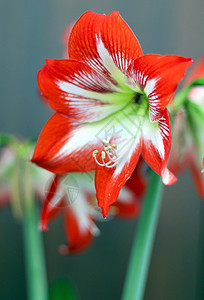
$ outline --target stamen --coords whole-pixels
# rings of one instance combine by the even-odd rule
[[[103,140],[102,142],[104,150],[101,151],[101,155],[102,163],[99,162],[96,156],[97,155],[99,151],[98,150],[94,150],[93,152],[93,156],[95,159],[96,163],[100,166],[106,166],[107,168],[111,168],[117,165],[117,164],[121,158],[121,157],[118,156],[116,152],[117,146],[118,145],[114,144],[111,146],[109,142],[107,140]],[[105,163],[106,154],[109,160],[106,162]]]

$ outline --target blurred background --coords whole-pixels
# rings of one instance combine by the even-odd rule
[[[51,113],[42,103],[39,98],[36,78],[38,70],[43,66],[45,58],[61,58],[63,51],[61,36],[67,24],[78,19],[81,14],[89,9],[99,13],[107,13],[117,10],[132,29],[139,40],[144,53],[175,54],[191,57],[195,60],[204,54],[204,40],[203,36],[204,16],[204,0],[173,0],[169,1],[157,0],[84,0],[45,0],[41,1],[27,0],[1,0],[0,19],[0,91],[1,97],[0,124],[1,132],[17,134],[27,137],[37,137]],[[145,300],[193,300],[204,299],[204,288],[203,284],[204,274],[204,206],[196,194],[190,175],[187,171],[173,187],[165,188],[162,206],[145,295]],[[50,284],[59,278],[66,278],[72,282],[82,299],[113,300],[120,299],[133,237],[137,226],[137,220],[125,221],[115,220],[109,223],[100,223],[101,235],[95,239],[91,247],[84,253],[73,256],[61,257],[57,251],[58,245],[65,241],[64,229],[60,218],[51,224],[49,232],[44,234],[48,279]],[[21,224],[13,219],[10,208],[0,211],[0,298],[9,300],[14,299],[26,299],[26,291]]]

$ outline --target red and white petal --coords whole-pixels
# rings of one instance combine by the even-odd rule
[[[60,176],[55,175],[52,181],[47,191],[45,190],[44,192],[46,196],[44,200],[43,207],[41,213],[40,223],[39,225],[40,229],[44,231],[48,230],[48,222],[56,217],[62,210],[63,202],[64,202],[65,192],[60,187]]]
[[[202,57],[202,58],[198,60],[192,68],[185,80],[183,85],[185,86],[189,85],[193,81],[199,78],[203,78],[204,76],[204,57]]]
[[[104,123],[96,122],[98,123],[80,125],[73,123],[71,119],[65,116],[55,113],[48,121],[44,127],[40,135],[31,161],[44,168],[56,174],[61,174],[71,172],[88,172],[94,170],[95,166],[95,161],[92,156],[93,151],[96,149],[102,149],[102,142],[97,137],[97,135],[100,131]]]
[[[117,199],[120,191],[122,187],[131,175],[136,165],[140,155],[141,151],[141,144],[140,131],[132,142],[127,152],[120,160],[115,167],[109,168],[105,166],[96,166],[95,176],[96,198],[97,196],[98,204],[102,210],[103,216],[106,217],[110,205],[114,203]]]
[[[169,158],[168,163],[168,168],[175,174],[179,174],[182,170],[186,168],[192,160],[194,151],[194,143],[191,136],[188,125],[186,121],[186,115],[184,111],[179,111],[181,112],[177,113],[174,119],[172,144]]]
[[[165,110],[162,118],[157,122],[151,123],[148,117],[146,117],[142,128],[142,154],[143,158],[147,163],[156,173],[160,175],[164,184],[169,185],[173,184],[176,180],[175,176],[166,168],[171,146],[171,127],[170,118],[167,110]]]
[[[59,247],[59,251],[61,255],[66,255],[74,253],[78,253],[88,248],[88,247],[91,243],[93,239],[93,236],[89,228],[81,228],[79,222],[79,221],[74,213],[69,209],[68,209],[65,216],[65,228],[68,241],[68,245],[63,245]]]
[[[85,198],[86,196],[84,192],[80,190],[77,198],[71,205],[67,206],[65,218],[65,226],[67,238],[68,239],[67,254],[74,252],[79,252],[86,249],[92,241],[93,237],[99,234],[99,231],[92,219],[92,218],[89,212],[89,205]],[[60,248],[60,252],[65,255],[65,248],[64,246]],[[63,249],[63,253],[62,252]]]
[[[44,96],[49,99],[49,104],[53,109],[78,121],[84,121],[88,122],[102,119],[114,112],[120,109],[129,102],[131,97],[127,92],[125,96],[123,92],[121,95],[121,89],[115,81],[111,79],[107,79],[101,75],[88,65],[82,62],[71,60],[57,60],[46,60],[46,65],[38,72],[38,84],[41,91]]]
[[[146,168],[144,160],[143,160],[141,156],[131,176],[127,181],[125,186],[129,189],[138,197],[142,197],[144,194],[146,189],[147,183],[145,172],[145,168]]]
[[[192,58],[186,58],[178,56],[145,55],[138,58],[132,63],[127,72],[126,77],[126,84],[136,91],[143,91],[147,95],[149,103],[149,111],[151,123],[152,122],[158,121],[163,115],[165,109],[172,97],[175,91],[180,80],[184,77],[187,67],[191,66],[192,62]]]
[[[200,196],[204,199],[204,175],[202,171],[201,173],[202,167],[202,162],[201,160],[199,164],[197,157],[196,159],[191,161],[190,163],[190,167],[192,174],[193,180],[197,191]]]
[[[116,209],[116,216],[120,218],[129,218],[136,217],[139,213],[140,209],[140,205],[141,203],[136,195],[132,192],[125,186],[121,189],[117,201],[109,208],[112,209]]]
[[[124,74],[133,60],[142,55],[142,51],[138,41],[129,27],[116,11],[112,12],[108,16],[97,14],[91,11],[88,11],[82,15],[73,28],[69,41],[69,54],[70,58],[86,62],[103,75],[108,78],[113,77],[120,83],[123,77],[122,74]]]

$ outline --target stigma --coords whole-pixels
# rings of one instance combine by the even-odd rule
[[[103,149],[100,154],[101,155],[102,163],[100,163],[96,157],[99,151],[98,150],[94,150],[93,153],[93,158],[95,158],[96,163],[100,166],[104,166],[108,168],[111,168],[117,165],[117,164],[120,159],[118,155],[117,154],[117,145],[115,144],[110,145],[109,141],[108,140],[104,140],[102,141],[103,145]],[[105,161],[106,159],[106,163]]]

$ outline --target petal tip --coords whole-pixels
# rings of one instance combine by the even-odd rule
[[[102,211],[102,215],[105,220],[107,216],[109,211],[109,207],[101,207]]]
[[[45,222],[40,222],[39,226],[39,230],[44,231],[48,231],[48,227],[47,224],[43,223]]]
[[[161,176],[162,174],[162,182],[166,185],[173,185],[177,180],[177,179],[173,173],[171,172],[166,168],[165,168],[162,173]]]

